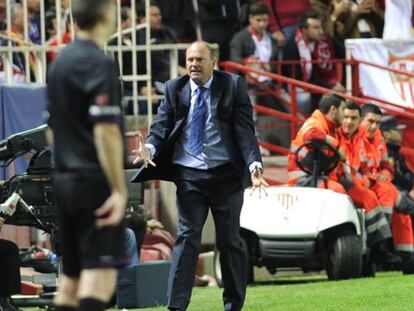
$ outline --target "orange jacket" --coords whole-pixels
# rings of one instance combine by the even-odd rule
[[[319,110],[315,110],[311,116],[306,120],[295,138],[291,143],[290,151],[288,155],[288,169],[289,179],[288,184],[294,184],[298,177],[306,176],[306,173],[301,170],[296,164],[295,159],[295,153],[301,145],[310,140],[318,140],[325,141],[333,147],[338,149],[339,143],[336,131],[336,124],[332,121],[326,118],[326,116]],[[302,152],[298,156],[303,159],[307,155],[308,151],[302,148]],[[336,180],[335,173],[329,176]]]
[[[385,140],[380,131],[381,130],[377,130],[374,136],[370,141],[366,135],[364,139],[365,157],[363,163],[361,167],[361,173],[369,177],[370,178],[375,179],[378,174],[384,175],[388,181],[392,181],[394,172],[393,171],[393,166],[389,158],[386,145]]]
[[[342,179],[343,178],[354,183],[355,184],[364,187],[368,185],[368,176],[362,175],[360,171],[361,166],[365,166],[364,160],[366,159],[365,153],[365,147],[364,140],[366,135],[365,130],[361,125],[351,138],[347,138],[340,127],[338,131],[338,135],[340,139],[340,147],[343,151],[345,155],[346,161],[339,163],[337,171],[338,178]]]

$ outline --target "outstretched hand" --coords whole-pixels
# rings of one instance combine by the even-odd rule
[[[151,153],[149,149],[145,145],[143,136],[140,132],[138,135],[138,149],[132,150],[132,153],[136,154],[136,158],[133,160],[133,164],[135,165],[139,163],[141,161],[143,161],[144,167],[147,168],[148,164],[154,166],[155,168],[156,164],[151,160]]]
[[[261,194],[262,189],[267,197],[267,194],[265,190],[265,187],[268,187],[269,185],[264,178],[262,173],[260,169],[256,167],[252,173],[251,172],[252,190],[252,194],[257,188],[259,191],[260,196]]]

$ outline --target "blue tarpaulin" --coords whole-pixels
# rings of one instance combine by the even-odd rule
[[[43,115],[47,105],[47,94],[45,85],[31,84],[22,84],[18,85],[0,86],[0,139],[3,139],[13,134],[30,129],[34,128],[45,123]],[[28,164],[28,160],[23,157],[19,157],[14,163],[14,172],[17,174],[24,172],[27,168]],[[6,179],[10,176],[8,170],[0,170],[0,179]]]

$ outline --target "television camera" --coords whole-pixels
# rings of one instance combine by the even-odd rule
[[[56,206],[53,197],[52,178],[53,170],[51,149],[48,146],[46,138],[47,125],[43,125],[36,128],[14,134],[1,141],[0,142],[0,166],[6,167],[18,157],[31,152],[33,155],[30,161],[26,172],[14,176],[0,185],[0,216],[4,218],[6,224],[35,227],[51,234],[54,251],[58,253],[58,248],[56,242],[57,225]],[[130,180],[136,173],[138,169],[127,163],[125,169],[125,177],[127,182],[128,192],[128,199],[126,209],[127,214],[137,210],[139,205],[143,205],[144,191],[144,186],[140,183],[131,183]]]
[[[3,183],[0,187],[0,214],[5,220],[6,224],[35,227],[53,235],[57,229],[56,220],[56,207],[52,195],[52,170],[51,151],[48,147],[46,139],[47,124],[35,128],[14,134],[1,141],[0,142],[0,166],[6,167],[18,157],[26,154],[32,151],[33,155],[25,173],[16,175]]]

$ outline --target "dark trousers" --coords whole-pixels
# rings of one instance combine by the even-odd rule
[[[244,301],[246,289],[246,259],[244,255],[239,233],[240,225],[239,220],[243,199],[243,191],[239,179],[232,174],[232,168],[227,167],[206,171],[201,171],[192,169],[180,168],[176,175],[178,217],[179,217],[178,237],[174,246],[172,264],[170,273],[168,293],[168,307],[185,310],[189,303],[194,282],[203,226],[205,222],[210,208],[214,219],[216,230],[216,242],[221,254],[221,265],[224,289],[223,297],[224,303],[224,310],[241,310]]]
[[[14,294],[20,293],[20,262],[19,251],[17,245],[11,241],[0,239],[0,297],[8,297]]]

